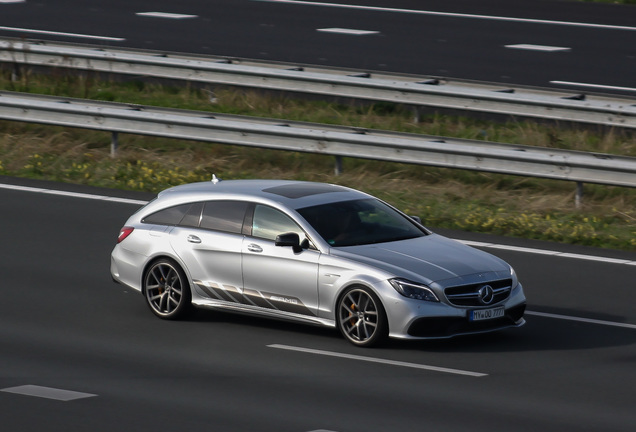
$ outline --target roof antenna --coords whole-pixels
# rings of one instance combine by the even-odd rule
[[[218,178],[217,177],[214,173],[212,176],[211,182],[214,184],[216,184],[222,181],[222,179]]]

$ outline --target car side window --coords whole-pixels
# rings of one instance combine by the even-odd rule
[[[191,227],[198,227],[200,223],[202,210],[203,210],[204,202],[198,202],[196,203],[191,203],[190,207],[184,216],[179,223],[180,226]]]
[[[160,225],[170,225],[174,226],[179,225],[182,220],[194,204],[188,203],[164,209],[147,216],[141,220],[143,223]]]
[[[200,227],[207,229],[232,233],[241,233],[247,208],[249,203],[240,201],[210,201],[205,203],[201,217]]]
[[[257,204],[254,209],[252,228],[252,236],[274,241],[279,234],[293,232],[299,235],[301,242],[306,238],[304,231],[289,217],[280,211],[276,209],[266,206]]]

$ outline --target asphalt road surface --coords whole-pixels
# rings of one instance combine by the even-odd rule
[[[164,322],[151,315],[140,295],[110,281],[109,256],[122,223],[140,204],[116,198],[151,199],[148,195],[4,178],[0,182],[0,305],[0,429],[4,431],[332,431],[336,432],[375,431],[633,431],[636,424],[636,311],[633,306],[636,289],[636,254],[452,232],[453,237],[476,242],[515,266],[530,301],[526,327],[488,335],[429,342],[395,341],[379,349],[357,349],[332,330],[205,311],[184,322]],[[218,55],[567,88],[574,91],[599,90],[636,94],[636,7],[539,0],[428,1],[386,0],[331,1],[344,6],[240,0],[179,1],[0,1],[0,37],[18,37]],[[91,200],[83,195],[49,193],[56,190],[93,194],[103,198]],[[22,184],[30,189],[22,189],[4,184]]]
[[[184,0],[177,2],[165,0],[144,1],[136,0],[83,1],[77,0],[36,1],[4,0],[0,2],[0,37],[27,38],[237,57],[378,71],[385,71],[557,88],[575,92],[616,92],[633,96],[636,91],[636,6],[592,3],[558,0],[432,0],[428,1],[398,0],[301,1],[283,0]]]
[[[298,432],[321,431],[350,432],[395,431],[633,431],[636,424],[636,311],[633,306],[636,293],[636,254],[452,232],[453,237],[489,244],[485,248],[514,264],[529,298],[527,326],[494,334],[428,342],[393,341],[380,349],[360,349],[349,344],[333,330],[202,310],[186,322],[164,322],[148,311],[142,296],[110,281],[109,256],[122,223],[140,204],[117,198],[148,200],[149,195],[0,177],[0,269],[1,278],[0,349],[0,428],[4,431],[257,431]],[[98,200],[75,193],[98,195]]]

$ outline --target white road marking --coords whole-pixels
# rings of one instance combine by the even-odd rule
[[[431,11],[367,6],[361,5],[339,4],[320,2],[314,2],[295,0],[251,0],[254,1],[311,6],[328,7],[372,11],[415,14],[437,16],[465,18],[502,21],[541,24],[570,26],[605,29],[618,30],[636,31],[636,27],[612,25],[563,21],[557,21],[537,19],[494,16]]]
[[[563,81],[553,80],[555,81],[550,81],[551,84],[572,86],[594,88],[606,90],[614,90],[623,91],[636,92],[636,88],[616,86],[598,84]]]
[[[22,3],[26,1],[24,0],[0,0],[0,4],[5,4]]]
[[[35,29],[21,28],[0,26],[0,30],[17,32],[50,35],[79,38],[91,39],[109,41],[125,41],[125,38],[111,37],[91,35],[61,32],[40,30]]]
[[[106,196],[71,192],[48,189],[14,185],[0,184],[0,189],[14,190],[19,191],[39,193],[86,199],[98,200],[114,202],[126,204],[132,204],[143,205],[147,204],[147,201],[138,200]]]
[[[365,35],[376,34],[380,33],[379,31],[359,30],[354,29],[338,28],[325,28],[321,29],[317,29],[317,31],[322,32],[336,33],[340,34],[357,35]]]
[[[558,314],[554,314],[532,311],[526,311],[525,314],[530,315],[551,318],[564,320],[581,322],[600,325],[632,329],[636,330],[636,325],[630,324],[607,321],[602,320],[592,319],[562,315]]]
[[[174,13],[156,12],[140,12],[135,14],[138,16],[142,16],[162,18],[175,19],[183,19],[195,18],[199,17],[196,15],[178,14]]]
[[[79,392],[53,388],[34,385],[24,385],[16,387],[2,389],[0,391],[10,393],[58,400],[61,401],[70,401],[84,398],[95,397],[98,395]]]
[[[464,240],[457,240],[460,242],[470,246],[506,250],[510,251],[534,254],[554,256],[566,258],[570,258],[582,260],[603,262],[606,263],[627,265],[636,266],[636,261],[589,255],[568,253],[550,250],[539,249],[496,244]]]
[[[266,345],[271,348],[287,350],[319,355],[369,362],[389,365],[434,371],[475,377],[483,377],[489,375],[483,373],[460,370],[412,363],[363,356],[346,354],[342,353],[305,348],[276,344]]]
[[[569,51],[572,49],[568,47],[544,46],[545,45],[524,44],[515,44],[513,45],[505,45],[506,48],[515,49],[528,50],[537,51],[550,52]]]

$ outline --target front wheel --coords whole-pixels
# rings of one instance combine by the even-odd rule
[[[184,316],[191,306],[191,294],[187,277],[181,268],[171,260],[165,259],[161,259],[152,264],[145,273],[143,286],[147,303],[152,311],[154,313],[161,318],[166,319],[177,319]]]
[[[388,332],[388,326],[385,312],[378,297],[367,288],[359,287],[355,287],[347,290],[340,299],[337,306],[337,323],[338,327],[345,338],[355,345],[360,346],[367,347],[381,343],[386,339]]]

